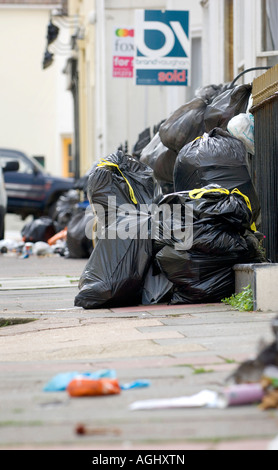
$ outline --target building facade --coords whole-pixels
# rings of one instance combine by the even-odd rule
[[[59,0],[0,0],[0,29],[1,33],[0,54],[1,59],[0,78],[0,95],[1,99],[0,116],[0,125],[1,131],[0,146],[18,149],[24,151],[29,155],[44,157],[46,169],[53,174],[59,176],[67,173],[64,168],[64,157],[63,152],[70,152],[68,144],[72,138],[73,126],[72,98],[66,87],[66,76],[62,73],[67,53],[72,49],[64,47],[63,53],[57,53],[51,67],[44,69],[42,65],[47,42],[47,29],[50,19],[51,11],[62,4]],[[59,42],[68,43],[68,39],[61,37],[69,35],[69,29],[60,27]]]

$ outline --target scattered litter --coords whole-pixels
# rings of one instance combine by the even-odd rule
[[[232,375],[227,378],[227,382],[233,382],[218,392],[207,390],[202,391],[192,396],[162,399],[156,399],[139,401],[132,403],[128,408],[132,410],[165,408],[194,407],[224,408],[232,406],[240,406],[250,404],[257,404],[260,410],[274,409],[278,409],[278,316],[272,320],[272,329],[275,336],[275,341],[269,345],[264,346],[255,359],[249,360],[242,363]]]
[[[0,249],[1,253],[5,253],[8,251],[17,250],[17,249],[19,245],[20,244],[16,241],[11,239],[2,239],[4,240],[0,240]]]
[[[63,391],[67,390],[71,382],[75,381],[72,385],[70,389],[73,390],[73,384],[77,390],[82,387],[90,388],[90,385],[94,386],[95,384],[90,384],[89,380],[93,382],[102,379],[116,380],[116,371],[112,369],[105,369],[94,372],[87,372],[81,373],[76,371],[70,372],[60,373],[55,376],[47,383],[43,389],[43,391],[48,392],[52,392]],[[142,388],[150,386],[150,381],[146,380],[136,380],[131,382],[123,384],[119,384],[119,388],[122,390],[128,390],[136,388]]]
[[[56,234],[52,237],[47,240],[47,243],[52,246],[53,245],[54,245],[58,242],[56,241],[65,240],[67,239],[67,227]]]
[[[278,407],[278,390],[276,389],[272,390],[270,390],[263,398],[261,403],[259,407],[263,410],[272,409],[277,409]]]
[[[88,377],[81,377],[79,376],[70,381],[67,387],[68,394],[72,397],[93,396],[105,395],[109,395],[120,394],[121,390],[118,380],[115,378],[106,378],[92,379]]]
[[[83,424],[78,424],[75,429],[76,434],[81,435],[104,435],[108,434],[119,435],[121,434],[121,430],[117,428],[93,428]]]
[[[13,240],[5,239],[0,241],[0,252],[2,255],[18,257],[20,259],[29,259],[32,255],[37,256],[48,256],[58,254],[63,255],[66,247],[66,243],[65,240],[59,239],[52,246],[48,243],[43,241],[31,242],[23,242],[25,241],[18,242]]]
[[[147,387],[150,385],[150,381],[146,380],[137,380],[129,383],[123,384],[120,385],[120,386],[122,390],[127,390],[135,388],[142,388]]]
[[[264,395],[264,391],[262,385],[258,384],[243,384],[224,388],[219,392],[208,390],[204,390],[194,395],[163,399],[155,399],[139,401],[132,403],[128,408],[132,410],[148,409],[171,408],[203,407],[212,408],[226,408],[230,406],[242,405],[255,403],[259,403],[262,399]]]
[[[50,254],[54,251],[52,249],[47,242],[39,241],[35,243],[33,247],[33,254],[39,256]]]
[[[210,390],[203,390],[195,395],[161,399],[153,399],[147,400],[137,401],[128,406],[130,410],[154,409],[171,408],[193,408],[198,407],[219,408],[223,408],[226,406],[226,402],[225,397],[220,396],[218,393]]]
[[[228,387],[224,389],[222,393],[226,400],[227,406],[234,406],[247,404],[258,403],[263,399],[264,394],[264,390],[261,384],[253,383],[255,384],[241,384]]]
[[[272,409],[278,409],[278,367],[273,366],[269,366],[264,369],[261,380],[261,385],[264,390],[264,396],[260,405],[261,410]]]

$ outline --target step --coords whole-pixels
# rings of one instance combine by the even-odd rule
[[[235,293],[241,293],[244,287],[251,286],[253,292],[254,304],[254,311],[271,312],[278,312],[278,263],[263,263],[261,264],[239,264],[234,266],[235,276]]]

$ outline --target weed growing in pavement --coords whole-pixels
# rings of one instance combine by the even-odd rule
[[[220,301],[228,305],[230,305],[235,309],[241,311],[253,311],[253,292],[250,285],[246,286],[248,287],[243,288],[242,292],[237,294],[233,294],[231,297],[223,299]]]
[[[180,367],[190,367],[188,368],[192,369],[194,375],[196,374],[211,373],[215,371],[212,369],[206,369],[202,367],[198,368],[197,368],[190,364],[181,364],[177,366]]]
[[[14,318],[8,319],[4,318],[0,318],[0,328],[10,326],[21,324],[23,324],[31,322],[36,321],[36,319],[28,318]]]
[[[224,356],[218,356],[219,358],[223,360],[228,364],[233,364],[237,362],[236,360],[223,357]]]
[[[200,374],[211,373],[215,371],[213,369],[197,368],[193,368],[193,371],[194,375]]]

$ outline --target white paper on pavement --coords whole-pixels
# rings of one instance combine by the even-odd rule
[[[153,399],[147,400],[137,401],[128,406],[130,410],[151,409],[167,408],[200,407],[219,408],[223,408],[227,406],[227,402],[225,401],[224,397],[216,392],[209,390],[203,390],[195,395],[161,399]]]

